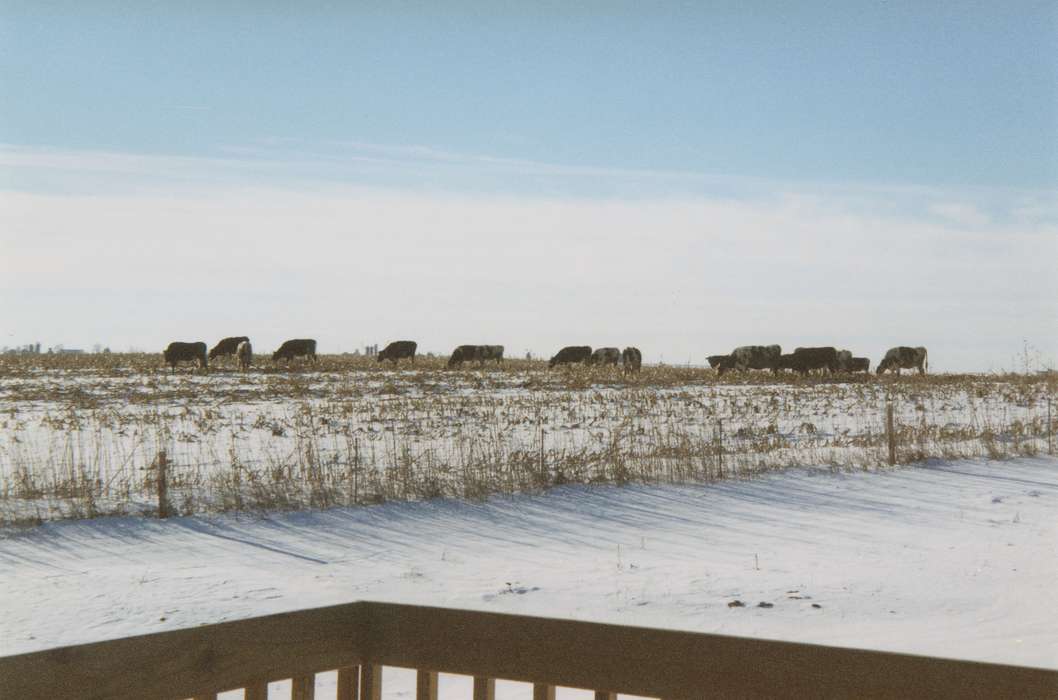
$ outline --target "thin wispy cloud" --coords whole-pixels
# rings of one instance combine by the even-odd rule
[[[323,350],[345,350],[398,337],[415,337],[425,349],[443,352],[462,342],[498,342],[543,355],[570,341],[595,345],[637,343],[655,360],[689,362],[742,343],[837,344],[873,357],[894,344],[926,344],[936,369],[986,370],[1012,366],[1011,359],[1028,339],[1051,362],[1058,360],[1058,289],[1051,263],[1058,255],[1058,230],[1045,194],[992,192],[984,199],[998,216],[980,209],[978,193],[943,192],[939,198],[915,190],[900,198],[889,191],[840,191],[796,185],[738,190],[738,196],[706,191],[631,197],[449,190],[401,182],[385,188],[320,176],[308,156],[249,154],[204,158],[0,148],[0,166],[9,172],[32,167],[90,174],[85,190],[0,192],[0,245],[14,253],[6,257],[2,289],[21,342],[55,337],[56,342],[152,348],[174,339],[205,339],[246,331],[266,348],[290,336],[317,336]],[[460,156],[366,146],[352,155],[387,164],[417,158],[447,162]],[[112,187],[101,184],[108,172],[120,175]]]

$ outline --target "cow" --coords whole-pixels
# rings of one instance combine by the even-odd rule
[[[483,363],[489,360],[494,360],[498,365],[503,363],[504,359],[504,345],[485,345],[480,347],[480,351],[479,360]]]
[[[591,355],[586,364],[595,365],[611,365],[615,366],[621,361],[621,351],[615,347],[597,348]]]
[[[742,346],[737,348],[732,352],[727,361],[721,361],[718,366],[718,374],[723,374],[725,370],[732,369],[741,371],[748,369],[770,369],[774,372],[777,371],[778,360],[781,354],[781,347],[777,344],[767,346]]]
[[[851,363],[852,357],[852,353],[847,350],[837,350],[837,367],[839,371],[849,371],[847,366]]]
[[[237,358],[240,370],[245,372],[249,370],[252,362],[252,347],[250,341],[247,339],[239,343],[236,349],[235,354]]]
[[[792,354],[781,356],[777,367],[781,369],[791,369],[805,375],[815,369],[825,369],[832,373],[838,370],[838,351],[833,347],[828,346],[824,347],[796,348]]]
[[[474,360],[480,360],[481,348],[484,346],[474,345],[460,345],[455,349],[451,355],[447,365],[449,368],[462,366],[463,362]]]
[[[927,351],[925,347],[916,347],[898,346],[887,351],[882,361],[878,364],[876,372],[880,375],[889,369],[894,368],[899,376],[901,368],[908,369],[917,368],[920,374],[924,374],[928,368],[928,362]]]
[[[707,360],[711,368],[716,369],[722,365],[729,363],[731,355],[709,355]]]
[[[395,367],[400,359],[410,358],[412,365],[414,363],[417,347],[417,343],[414,341],[391,341],[382,351],[378,353],[377,361],[391,360]]]
[[[552,368],[557,365],[581,363],[587,362],[590,358],[592,354],[592,348],[589,346],[568,346],[563,348],[554,356],[549,361],[548,368]]]
[[[861,357],[852,357],[845,370],[852,373],[861,372],[868,373],[870,362],[869,358]]]
[[[171,369],[175,372],[176,365],[180,362],[198,362],[199,366],[204,369],[208,369],[207,349],[206,342],[183,342],[175,341],[170,343],[163,352],[163,358],[166,364],[170,365]]]
[[[642,355],[640,349],[630,346],[623,349],[621,354],[622,364],[624,371],[629,372],[636,372],[640,371],[642,363]]]
[[[237,337],[228,337],[221,340],[208,352],[208,359],[212,361],[219,357],[232,355],[236,355],[238,346],[242,342],[249,342],[249,338],[244,336]]]
[[[292,339],[285,341],[273,354],[271,359],[275,362],[286,360],[289,362],[298,357],[306,356],[314,365],[317,361],[316,348],[317,344],[315,339]]]

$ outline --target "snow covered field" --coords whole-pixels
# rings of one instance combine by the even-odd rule
[[[133,517],[57,522],[18,532],[0,530],[0,655],[357,600],[391,601],[682,629],[1058,668],[1058,459],[1039,457],[1005,461],[963,460],[872,472],[798,469],[748,479],[687,486],[564,486],[540,495],[494,497],[485,502],[438,500],[256,517],[246,516],[190,517],[162,521]],[[411,673],[388,674],[389,691],[404,697],[413,690]],[[466,697],[469,680],[442,677],[442,696]],[[527,697],[527,685],[500,684],[505,697]],[[327,697],[328,676],[320,676],[321,697]]]
[[[328,371],[213,372],[209,375],[161,372],[150,366],[26,368],[0,375],[0,524],[150,512],[157,508],[155,463],[160,450],[167,453],[170,502],[182,514],[289,509],[532,491],[553,484],[696,481],[802,465],[873,466],[886,462],[886,405],[891,398],[902,459],[1029,456],[1047,450],[1051,410],[1058,387],[1053,377],[980,375],[908,377],[774,377],[767,373],[719,378],[708,368],[647,367],[635,376],[598,368],[548,372],[542,362],[451,373],[438,366],[395,370],[338,362]]]

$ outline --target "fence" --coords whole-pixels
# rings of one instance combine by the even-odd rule
[[[1014,384],[981,380],[953,385],[937,382],[758,387],[698,385],[666,390],[454,392],[344,396],[334,387],[335,401],[310,399],[275,404],[244,402],[229,388],[210,395],[232,403],[151,410],[66,410],[56,415],[32,412],[10,422],[13,437],[0,455],[0,525],[129,513],[190,515],[205,512],[324,508],[443,497],[474,498],[535,491],[569,483],[671,483],[708,481],[800,466],[864,469],[936,459],[1021,457],[1055,453],[1054,387],[1044,383]]]
[[[338,669],[337,700],[379,700],[383,665],[418,669],[417,698],[437,698],[438,672],[474,676],[474,700],[494,698],[495,678],[533,683],[533,699],[554,698],[555,686],[590,689],[597,699],[613,700],[618,692],[660,698],[745,697],[924,697],[941,698],[1058,697],[1058,671],[767,640],[437,608],[361,602],[0,658],[0,698],[204,698],[242,687],[248,700],[266,698],[268,681],[293,679],[292,698],[306,700],[314,697],[314,673]]]

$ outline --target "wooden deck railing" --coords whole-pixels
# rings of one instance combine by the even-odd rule
[[[555,686],[591,689],[597,699],[612,699],[617,692],[661,698],[831,697],[836,698],[1058,698],[1058,671],[776,641],[459,610],[360,602],[0,658],[0,700],[115,698],[206,698],[223,691],[244,688],[247,700],[265,699],[268,681],[293,679],[292,698],[313,699],[315,673],[338,669],[338,700],[379,700],[383,665],[418,669],[418,699],[437,698],[438,671],[474,676],[474,700],[493,698],[495,678],[533,683],[533,700],[554,698]]]

